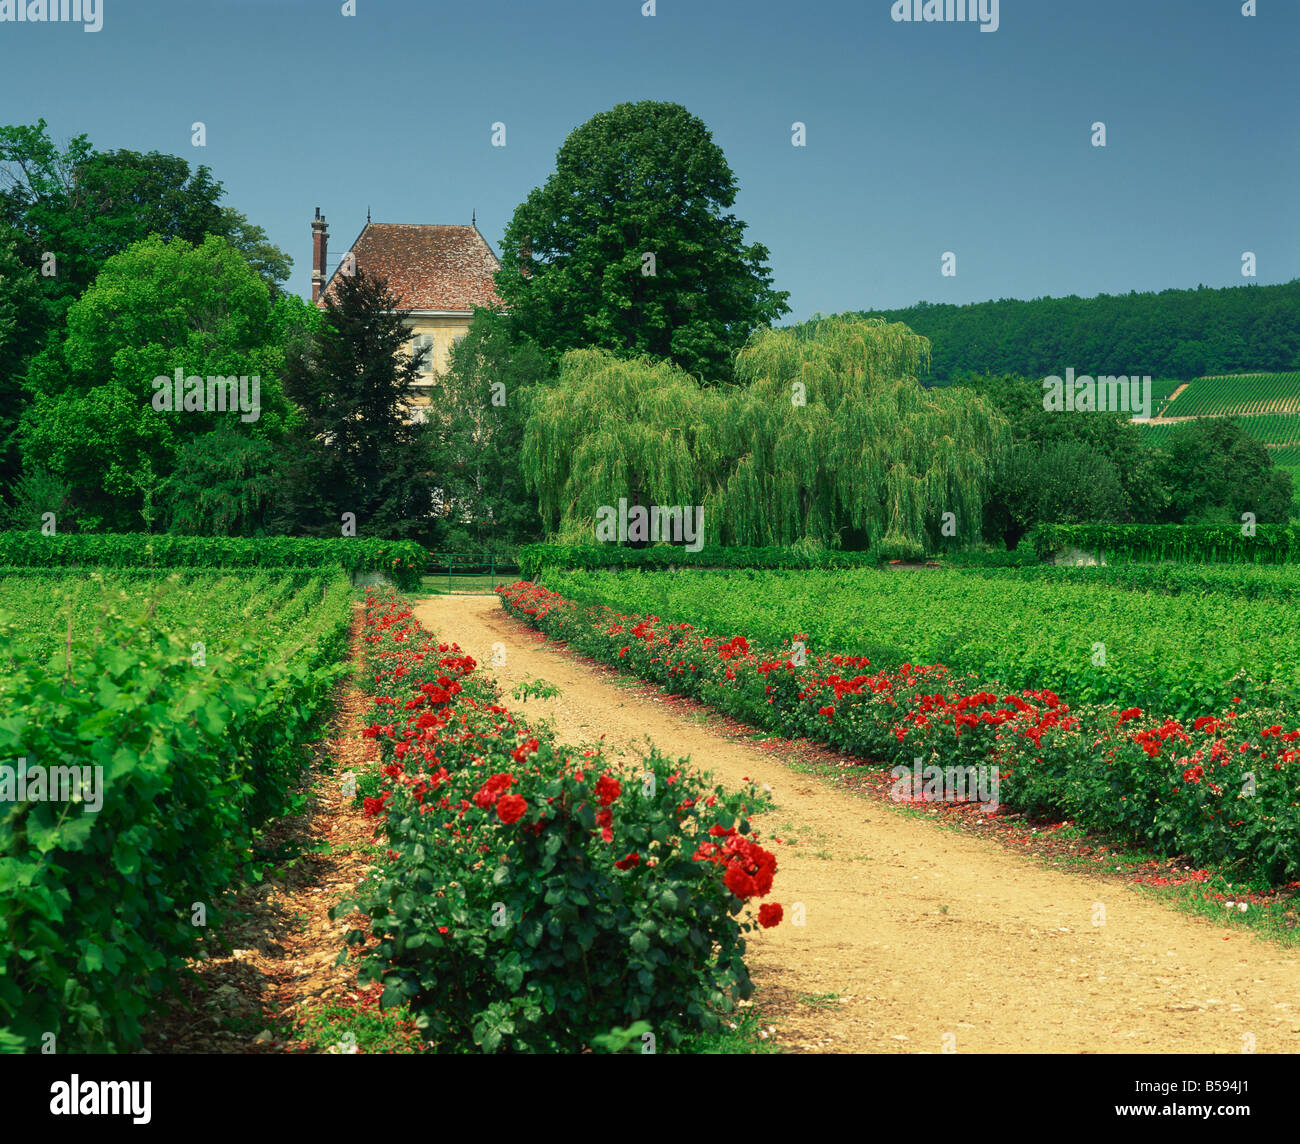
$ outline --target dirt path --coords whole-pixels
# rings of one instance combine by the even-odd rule
[[[749,958],[762,1012],[780,1021],[777,1043],[793,1051],[874,1052],[1031,1052],[1241,1053],[1248,1034],[1259,1053],[1300,1052],[1300,955],[1160,906],[1117,884],[1043,868],[988,841],[948,832],[784,767],[759,749],[730,741],[543,642],[537,633],[503,613],[495,597],[447,596],[420,603],[415,612],[426,627],[490,665],[494,644],[505,645],[505,664],[492,668],[506,691],[524,679],[543,678],[561,688],[558,698],[517,704],[530,718],[551,717],[563,742],[576,743],[604,738],[612,755],[637,759],[648,735],[666,755],[685,756],[729,786],[748,776],[772,787],[776,808],[755,821],[764,834],[798,838],[798,846],[777,845],[779,866],[772,898],[784,904],[787,922],[752,938]],[[789,925],[794,903],[806,908],[806,926]],[[1095,902],[1105,906],[1105,925],[1093,926]],[[818,1006],[802,999],[822,995]]]

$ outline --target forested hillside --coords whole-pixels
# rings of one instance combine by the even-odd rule
[[[1300,278],[1283,285],[1171,290],[1155,293],[993,301],[964,305],[922,303],[898,310],[865,310],[861,313],[904,324],[932,342],[931,369],[926,382],[946,381],[966,371],[1048,376],[1072,366],[1079,374],[1137,374],[1163,378],[1189,379],[1209,374],[1251,370],[1284,371],[1300,369],[1300,282]]]

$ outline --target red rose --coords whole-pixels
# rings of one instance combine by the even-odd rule
[[[758,917],[759,925],[764,928],[771,928],[779,924],[783,918],[783,910],[781,905],[774,903],[767,903],[760,906]]]
[[[738,863],[728,866],[724,881],[726,886],[737,898],[746,899],[754,895],[756,888],[751,878]]]
[[[526,800],[521,795],[504,795],[497,804],[497,814],[501,821],[507,825],[512,824],[519,820],[527,810]]]
[[[627,870],[639,864],[640,860],[638,852],[631,852],[622,860],[614,863],[616,868],[622,870]]]
[[[474,796],[474,803],[481,808],[486,809],[496,803],[497,799],[507,791],[514,781],[513,776],[507,773],[499,773],[491,776]]]
[[[598,781],[595,788],[598,801],[602,807],[607,807],[621,795],[621,786],[618,781],[608,774],[604,774]]]

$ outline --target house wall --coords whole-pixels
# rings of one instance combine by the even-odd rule
[[[472,314],[467,312],[462,315],[414,315],[406,320],[412,337],[423,334],[431,335],[433,339],[433,352],[429,360],[433,369],[433,377],[423,380],[416,388],[416,406],[427,406],[436,387],[437,377],[446,372],[449,364],[450,352],[456,338],[468,332]]]

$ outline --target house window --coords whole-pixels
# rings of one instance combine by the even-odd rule
[[[413,358],[422,348],[427,351],[419,372],[421,377],[431,378],[434,372],[434,340],[432,335],[426,334],[420,334],[413,337],[411,343],[411,351]]]

